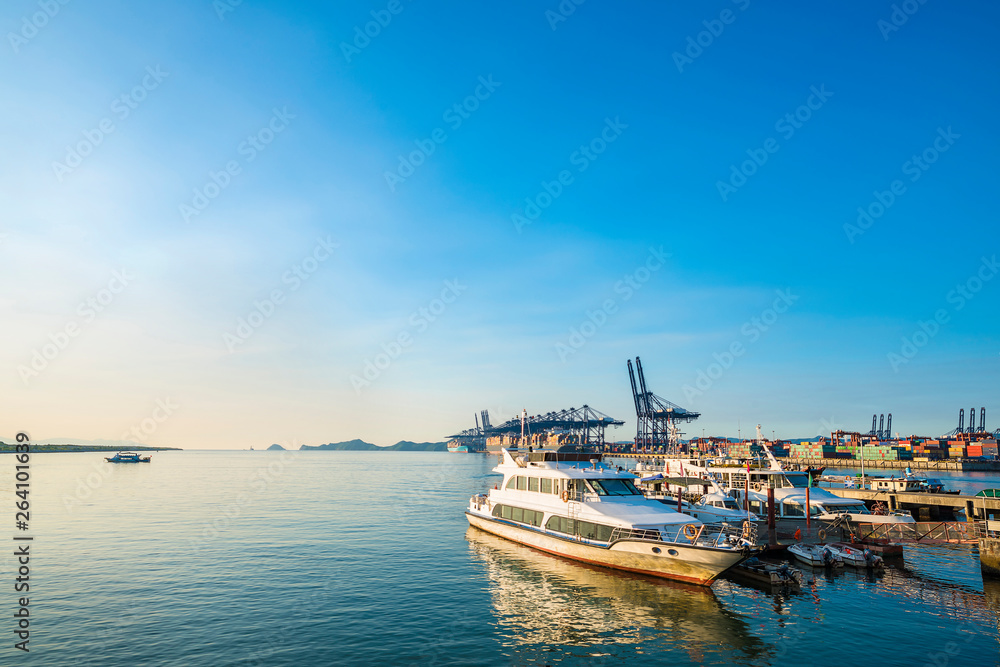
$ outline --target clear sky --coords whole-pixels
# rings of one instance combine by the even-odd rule
[[[117,439],[193,449],[315,444],[359,437],[380,444],[443,439],[489,408],[494,420],[587,404],[628,422],[609,436],[630,440],[635,424],[625,360],[640,355],[653,391],[704,415],[687,434],[744,435],[757,423],[780,436],[814,436],[835,427],[867,430],[872,413],[893,413],[893,431],[935,435],[954,427],[959,408],[986,406],[991,427],[1000,426],[996,192],[1000,6],[986,1],[767,3],[761,1],[432,3],[415,0],[321,3],[242,0],[152,3],[11,0],[0,11],[0,323],[0,437],[25,429],[35,438]]]

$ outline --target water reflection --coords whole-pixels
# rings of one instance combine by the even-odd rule
[[[497,633],[517,663],[539,660],[544,664],[585,657],[589,664],[616,664],[625,659],[653,659],[668,652],[674,665],[685,651],[693,664],[767,662],[775,649],[754,636],[742,618],[726,610],[710,588],[684,585],[593,567],[541,553],[470,527],[466,534],[473,556],[486,567]]]

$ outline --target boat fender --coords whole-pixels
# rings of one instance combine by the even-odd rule
[[[569,498],[569,494],[567,489],[562,492],[562,498],[563,502],[568,502]]]
[[[817,536],[820,541],[825,541],[827,536],[825,529],[819,529]]]
[[[692,524],[686,524],[683,529],[683,533],[691,542],[696,538],[698,531],[696,527]]]
[[[749,539],[751,531],[751,525],[749,521],[743,521],[743,528],[741,535],[743,539]]]

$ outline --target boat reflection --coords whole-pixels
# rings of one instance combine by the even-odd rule
[[[486,569],[497,631],[504,646],[514,654],[518,663],[538,658],[544,665],[558,659],[550,653],[554,644],[572,656],[616,664],[625,659],[634,660],[652,652],[685,650],[693,662],[767,663],[775,648],[755,637],[744,620],[723,606],[710,587],[693,586],[595,567],[542,553],[470,527],[466,534],[472,554]]]

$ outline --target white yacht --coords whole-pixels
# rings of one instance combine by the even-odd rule
[[[744,463],[687,458],[683,459],[666,459],[663,474],[667,477],[678,475],[694,476],[707,480],[715,480],[738,505],[761,517],[767,517],[768,489],[774,488],[775,518],[786,523],[806,522],[806,490],[810,482],[808,472],[783,470],[779,462],[766,450],[770,463],[769,467],[758,467]],[[845,518],[854,523],[915,523],[914,518],[908,512],[898,511],[875,514],[868,509],[862,500],[840,497],[821,487],[809,487],[809,512],[812,519],[831,521]]]
[[[501,462],[494,470],[504,476],[499,488],[472,497],[466,515],[471,525],[498,536],[560,556],[597,565],[707,586],[719,575],[755,553],[754,528],[750,523],[735,525],[708,525],[690,516],[672,511],[667,505],[645,497],[634,483],[634,474],[601,464],[599,453],[541,450],[518,453],[503,449]]]
[[[691,516],[707,524],[722,523],[738,524],[744,521],[757,522],[761,519],[752,512],[744,510],[734,498],[726,493],[713,478],[699,480],[698,486],[704,487],[705,491],[694,503],[681,499],[678,511]],[[678,507],[675,495],[658,492],[655,489],[671,482],[661,474],[656,474],[639,478],[639,487],[647,497],[652,498],[672,507]],[[712,486],[712,491],[708,491],[708,486]],[[637,468],[638,475],[642,468]]]

